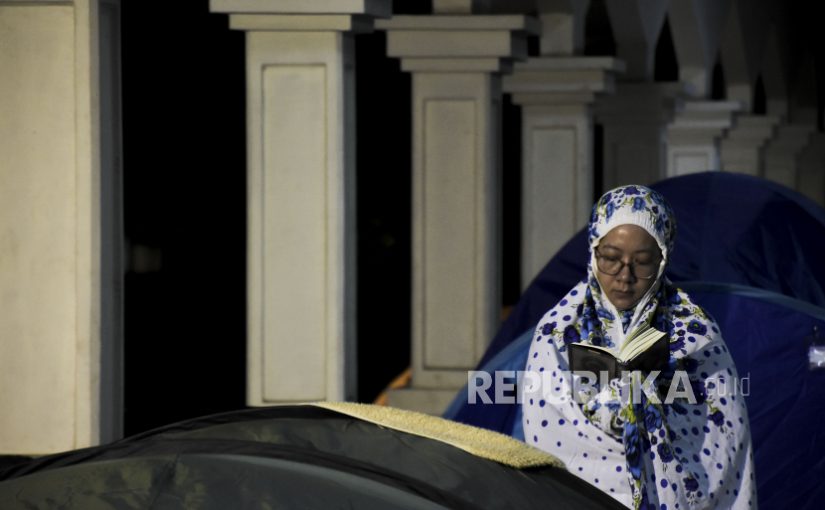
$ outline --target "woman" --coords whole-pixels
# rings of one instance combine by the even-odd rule
[[[632,508],[756,508],[756,497],[750,436],[744,397],[736,394],[738,375],[715,321],[663,276],[673,247],[676,227],[671,208],[660,194],[644,186],[624,186],[606,193],[594,207],[589,227],[590,262],[587,278],[572,289],[537,325],[528,359],[527,372],[537,376],[524,390],[523,401],[525,441],[560,457],[570,471]],[[609,348],[616,352],[631,333],[648,325],[668,334],[669,360],[662,359],[661,373],[647,372],[636,378],[626,376],[595,384],[569,372],[568,345],[580,342]]]

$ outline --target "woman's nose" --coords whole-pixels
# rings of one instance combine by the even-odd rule
[[[616,276],[617,280],[622,281],[626,281],[630,282],[635,281],[635,276],[632,271],[630,264],[624,264],[620,271]]]

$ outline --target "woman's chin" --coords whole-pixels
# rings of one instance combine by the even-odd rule
[[[617,310],[622,311],[630,309],[634,307],[638,300],[635,295],[631,294],[618,292],[614,291],[609,295],[611,303],[615,306]]]

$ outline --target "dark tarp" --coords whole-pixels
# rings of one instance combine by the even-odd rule
[[[738,284],[771,291],[825,307],[825,210],[801,194],[775,183],[741,174],[721,172],[705,172],[667,179],[651,186],[671,202],[677,219],[676,243],[667,274],[674,282],[699,281]],[[548,263],[528,287],[492,341],[479,366],[483,364],[515,338],[531,327],[585,275],[588,258],[586,231],[582,230],[569,241]]]
[[[820,421],[825,414],[825,369],[809,369],[808,352],[811,343],[825,341],[813,339],[814,328],[825,333],[825,309],[778,294],[754,288],[725,284],[683,283],[683,287],[691,297],[716,319],[735,362],[745,390],[753,439],[759,507],[765,509],[820,509],[825,498],[825,430]],[[456,399],[444,417],[523,438],[520,409],[518,405],[468,405],[466,388]],[[531,328],[481,367],[487,371],[524,369],[533,332]],[[495,387],[486,392],[492,398]]]
[[[378,509],[397,508],[421,509],[440,508],[563,508],[576,509],[623,508],[614,500],[561,468],[546,467],[521,470],[478,457],[448,444],[381,426],[315,406],[282,406],[223,414],[180,423],[108,445],[40,458],[13,468],[0,475],[0,508],[138,508],[142,509],[187,508],[285,508],[308,509],[354,508]]]

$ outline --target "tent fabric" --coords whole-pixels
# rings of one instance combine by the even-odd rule
[[[651,186],[669,200],[677,219],[676,244],[666,273],[673,282],[700,281],[737,284],[767,290],[825,307],[825,221],[825,209],[795,191],[763,179],[740,174],[721,172],[704,172],[666,179]],[[485,363],[507,344],[535,324],[562,297],[585,276],[588,258],[586,230],[582,230],[573,237],[548,263],[530,284],[492,341],[479,366]]]
[[[346,402],[324,402],[312,404],[379,425],[443,442],[461,449],[479,457],[495,461],[511,467],[522,468],[549,466],[564,467],[563,463],[556,457],[542,450],[530,446],[507,435],[445,419],[413,411],[384,406]]]
[[[473,455],[449,444],[355,418],[326,408],[305,405],[275,407],[234,412],[182,422],[106,445],[36,459],[0,474],[0,508],[221,508],[263,507],[312,509],[317,508],[463,508],[621,508],[609,497],[557,466],[517,469]]]
[[[808,350],[813,343],[825,341],[815,339],[815,332],[825,332],[825,309],[779,294],[751,287],[714,283],[682,283],[681,287],[717,321],[737,367],[748,408],[755,460],[759,508],[787,508],[810,509],[820,508],[825,496],[825,486],[821,482],[825,477],[825,438],[819,420],[825,410],[825,369],[809,369]],[[522,440],[520,405],[468,405],[466,387],[455,399],[444,417],[510,434]],[[532,332],[532,327],[482,367],[483,371],[520,370],[525,366]],[[491,398],[496,389],[492,387],[486,391]]]
[[[501,396],[514,401],[506,403],[496,403],[495,393],[496,385],[486,388],[478,381],[472,381],[472,387],[469,382],[462,388],[443,414],[445,418],[507,434],[524,442],[524,437],[521,420],[523,410],[516,400],[518,395],[515,387],[500,390]],[[523,371],[526,367],[530,344],[534,331],[530,328],[508,345],[482,366],[478,368],[479,372],[493,374],[497,372],[502,374],[502,384],[515,384],[518,371]],[[487,399],[483,401],[478,392],[483,392]]]

